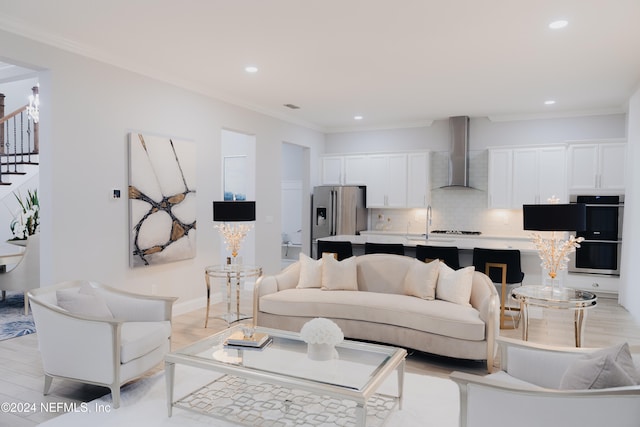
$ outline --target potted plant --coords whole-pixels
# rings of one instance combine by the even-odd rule
[[[9,240],[10,243],[26,245],[27,237],[34,234],[39,231],[39,201],[37,191],[37,189],[33,190],[34,191],[28,190],[27,197],[23,200],[19,194],[14,194],[19,204],[19,208],[10,224],[10,228],[13,235],[13,238]]]

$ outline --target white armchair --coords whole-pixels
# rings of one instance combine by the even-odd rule
[[[11,269],[0,274],[0,288],[3,298],[6,291],[24,291],[25,315],[28,314],[28,290],[40,287],[40,253],[39,232],[28,237],[26,247],[23,255],[19,262]]]
[[[449,377],[458,384],[460,391],[460,427],[480,426],[505,427],[571,426],[590,427],[613,425],[617,427],[637,427],[640,422],[640,385],[600,389],[566,390],[559,389],[563,375],[573,361],[599,349],[553,347],[500,337],[497,342],[501,351],[501,370],[483,377],[454,371]],[[632,354],[633,360],[636,370],[639,365],[640,355]]]
[[[98,283],[86,281],[69,281],[52,286],[36,289],[29,292],[30,301],[36,327],[45,376],[44,395],[48,394],[54,377],[110,387],[114,409],[120,406],[120,386],[140,376],[161,362],[170,348],[172,306],[176,298],[138,295],[114,289]]]

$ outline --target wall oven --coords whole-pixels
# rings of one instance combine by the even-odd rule
[[[571,256],[568,270],[572,273],[584,273],[620,276],[620,264],[622,240],[622,232],[624,204],[624,195],[612,196],[582,195],[571,196],[571,203],[584,203],[586,207],[586,230],[577,232],[576,235],[585,239]]]

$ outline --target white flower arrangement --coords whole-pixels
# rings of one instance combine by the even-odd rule
[[[580,247],[580,243],[585,239],[582,237],[575,237],[571,234],[568,240],[564,241],[555,238],[555,233],[553,239],[543,239],[539,234],[535,233],[532,237],[533,242],[539,252],[540,259],[542,260],[541,266],[548,271],[549,276],[553,279],[557,276],[557,272],[566,268],[569,260],[568,255]]]
[[[333,346],[343,341],[344,337],[343,333],[336,323],[326,318],[314,318],[303,325],[300,333],[302,340],[309,344],[329,344]]]
[[[13,240],[23,240],[39,231],[39,198],[38,198],[37,189],[33,191],[28,190],[28,193],[24,200],[20,197],[19,193],[14,195],[19,205],[18,209],[15,214],[10,224],[10,228],[13,236]]]

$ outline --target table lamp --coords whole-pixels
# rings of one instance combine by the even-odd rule
[[[236,259],[242,242],[247,234],[253,226],[253,224],[236,224],[239,222],[250,222],[255,221],[255,201],[213,201],[213,221],[223,223],[215,225],[222,235],[227,246],[227,250],[230,250],[234,260]]]
[[[551,231],[551,239],[543,239],[539,233],[532,233],[532,239],[542,261],[541,265],[547,272],[553,284],[557,284],[555,280],[559,271],[566,268],[569,254],[579,247],[584,238],[570,235],[568,240],[561,240],[555,232],[571,232],[582,231],[586,229],[586,205],[581,203],[571,204],[550,203],[537,205],[523,205],[523,230]]]

